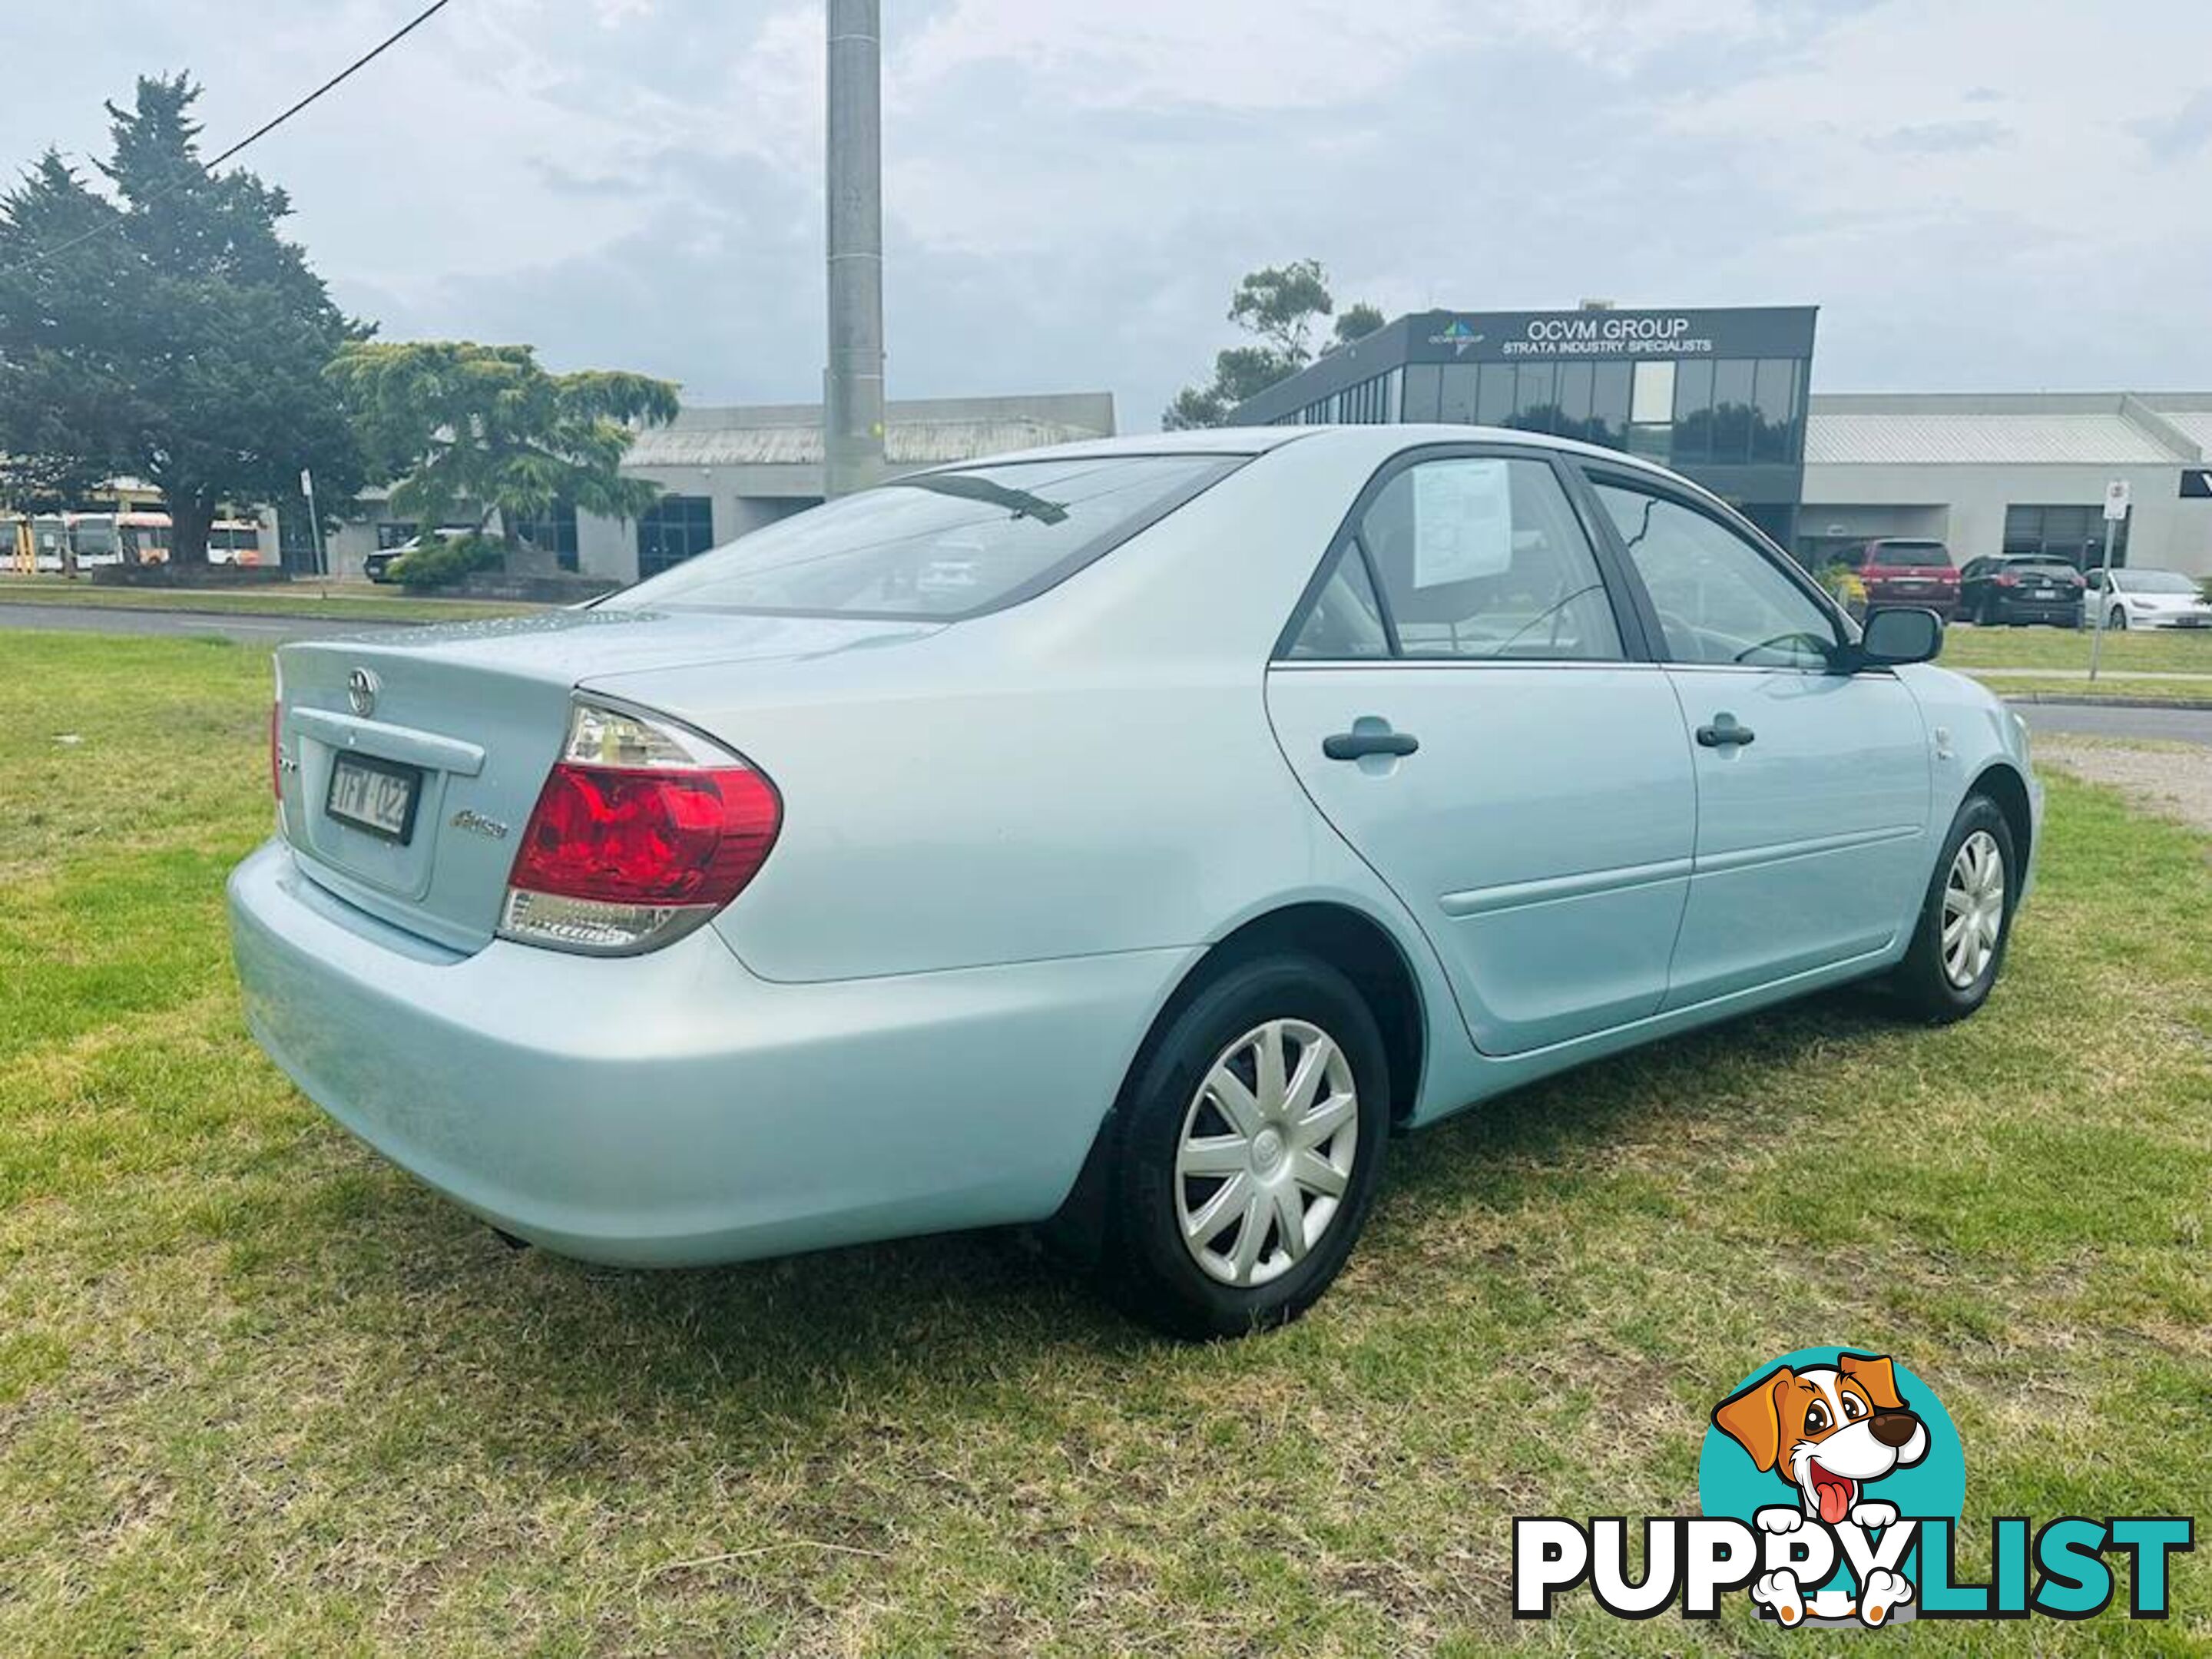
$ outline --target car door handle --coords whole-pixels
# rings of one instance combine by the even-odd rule
[[[1731,716],[1721,716],[1717,722],[1698,726],[1695,734],[1698,745],[1714,749],[1749,744],[1755,740],[1755,734],[1752,729],[1736,723]]]
[[[1325,738],[1322,747],[1325,757],[1332,760],[1350,761],[1376,755],[1402,757],[1414,753],[1419,746],[1418,738],[1410,733],[1395,732],[1384,728],[1334,733]]]

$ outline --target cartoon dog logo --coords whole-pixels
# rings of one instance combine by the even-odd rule
[[[1771,1534],[1796,1532],[1814,1517],[1832,1528],[1848,1522],[1867,1531],[1894,1524],[1899,1512],[1894,1504],[1865,1497],[1867,1486],[1899,1468],[1920,1463],[1929,1449],[1927,1427],[1899,1395],[1890,1358],[1843,1352],[1833,1366],[1778,1367],[1723,1401],[1713,1413],[1713,1425],[1740,1444],[1762,1473],[1772,1473],[1796,1491],[1797,1504],[1762,1507],[1753,1516],[1757,1527]],[[1818,1596],[1817,1615],[1856,1617],[1867,1626],[1880,1626],[1913,1596],[1912,1585],[1899,1572],[1881,1569],[1869,1573],[1855,1598],[1837,1599],[1832,1592]],[[1753,1599],[1769,1606],[1784,1626],[1796,1626],[1808,1615],[1808,1599],[1793,1571],[1780,1568],[1759,1577],[1752,1588]]]

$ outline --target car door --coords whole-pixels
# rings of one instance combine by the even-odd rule
[[[1698,811],[1693,872],[1664,1006],[1683,1007],[1884,950],[1909,923],[1928,872],[1930,745],[1917,702],[1891,671],[1838,672],[1832,665],[1844,636],[1836,615],[1788,559],[1699,495],[1641,473],[1586,468],[1603,520],[1640,590],[1648,632],[1659,641],[1694,754]]]
[[[1658,1009],[1685,899],[1694,834],[1694,789],[1688,744],[1664,672],[1649,659],[1640,621],[1571,495],[1567,474],[1547,453],[1452,445],[1401,455],[1370,483],[1287,628],[1267,678],[1267,706],[1283,752],[1322,814],[1395,891],[1437,948],[1475,1045],[1493,1055],[1522,1053],[1647,1017]]]

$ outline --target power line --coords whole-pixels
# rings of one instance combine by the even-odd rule
[[[453,0],[435,0],[390,35],[288,108],[203,165],[201,172],[207,175],[328,94],[409,35],[451,3]],[[30,262],[31,269],[43,265],[104,233],[120,220],[119,215],[38,256]],[[188,179],[180,179],[139,204],[142,208],[155,204],[182,189]]]

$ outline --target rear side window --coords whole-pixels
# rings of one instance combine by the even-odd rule
[[[1538,660],[1617,660],[1623,656],[1620,639],[1594,554],[1552,467],[1538,460],[1448,455],[1419,462],[1393,475],[1363,512],[1333,574],[1293,641],[1291,657],[1354,659],[1382,655],[1392,647],[1404,658]],[[1381,586],[1379,605],[1368,571]]]
[[[1360,660],[1386,658],[1391,654],[1388,632],[1365,562],[1356,545],[1338,551],[1334,572],[1316,598],[1288,653],[1292,659]]]
[[[1243,458],[1215,456],[1110,456],[1010,464],[916,475],[828,503],[714,549],[609,599],[602,608],[744,611],[948,620],[1001,608],[1042,592],[1171,511],[1240,465]]]

